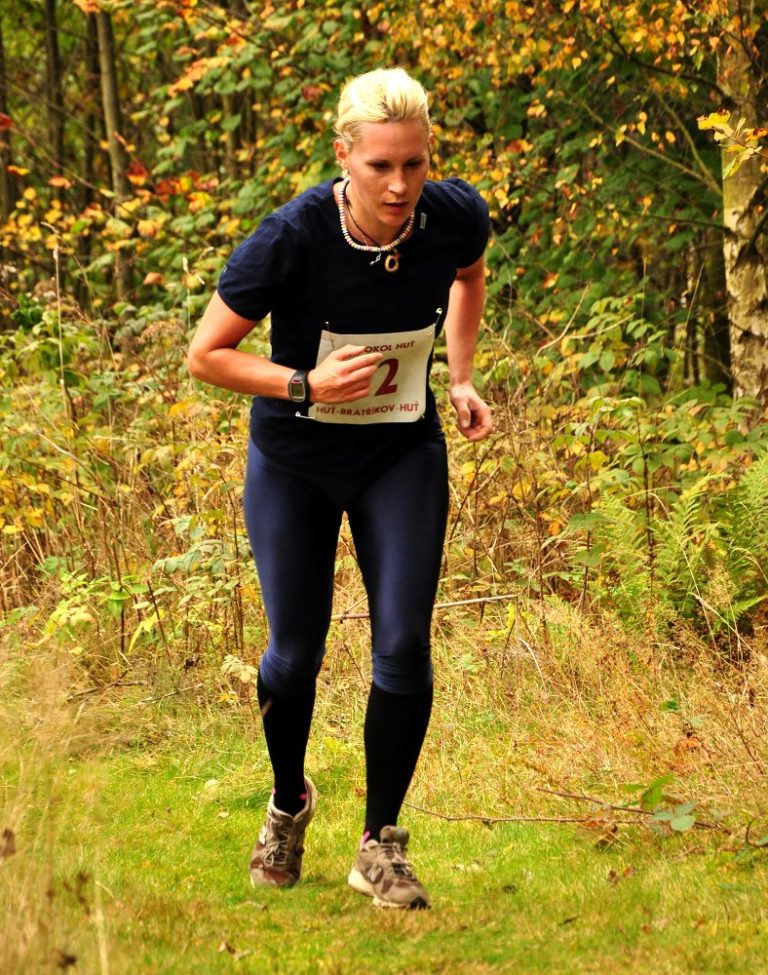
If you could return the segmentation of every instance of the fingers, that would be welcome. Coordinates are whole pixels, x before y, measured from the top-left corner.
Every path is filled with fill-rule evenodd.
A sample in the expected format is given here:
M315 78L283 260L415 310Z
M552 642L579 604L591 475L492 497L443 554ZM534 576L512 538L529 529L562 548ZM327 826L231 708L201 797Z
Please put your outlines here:
M458 429L464 437L473 442L481 440L488 436L492 431L492 415L489 406L472 390L468 393L454 395L452 402L456 412Z
M310 371L308 378L312 402L331 403L348 402L363 398L370 392L371 380L382 359L381 352L365 352L365 347L361 346L348 345L330 353L315 369Z
M471 411L471 418L469 424L462 426L460 423L460 432L469 440L473 442L479 441L485 438L491 433L493 428L490 409L483 403L479 409Z

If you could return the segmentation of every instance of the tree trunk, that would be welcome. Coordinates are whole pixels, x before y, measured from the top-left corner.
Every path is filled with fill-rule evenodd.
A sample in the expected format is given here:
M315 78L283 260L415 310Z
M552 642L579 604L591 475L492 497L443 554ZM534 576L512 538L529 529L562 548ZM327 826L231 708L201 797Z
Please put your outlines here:
M129 196L129 184L126 173L126 154L119 138L121 123L117 72L112 24L110 14L103 9L95 14L97 26L100 74L103 109L115 203L118 215L120 211L119 204ZM119 249L115 249L115 281L117 300L122 301L126 299L129 289L129 281L127 263L124 256Z
M79 199L81 211L95 200L95 187L97 183L96 165L99 151L99 143L104 136L103 125L103 114L101 108L101 92L97 24L95 14L91 13L87 15L87 32L85 40L85 71L84 92L85 128L83 136L83 181ZM83 268L88 266L92 257L92 237L88 235L79 235L77 244L78 264ZM77 275L75 287L75 295L78 302L84 309L89 307L91 295L84 276Z
M760 160L756 155L723 181L724 251L734 394L751 396L768 403L768 292L766 276L766 246L760 232L758 206L762 202ZM746 127L752 128L765 123L759 116L757 96L760 86L754 68L756 61L751 55L753 33L742 22L740 38L735 38L726 48L719 62L720 84L732 99L736 115L743 119ZM723 164L730 162L732 155L723 153Z
M13 208L15 201L15 185L12 177L7 168L12 163L11 142L11 129L0 130L0 217L3 221L7 220ZM0 113L10 116L7 94L7 87L3 40L3 15L0 11Z
M732 392L732 385L726 281L724 258L723 233L716 228L705 230L700 244L701 252L701 275L699 289L699 305L702 321L702 354L701 370L710 382L724 384L728 391Z
M85 91L85 122L83 168L85 182L81 204L83 208L95 200L95 186L97 182L96 166L100 141L106 136L103 125L103 115L100 109L101 101L101 86L97 22L95 14L88 14L85 59L86 64Z
M45 44L46 50L46 79L48 134L49 149L53 162L53 176L60 175L64 167L64 106L62 89L61 62L59 51L56 15L56 0L45 0L44 13ZM56 187L53 194L60 199L62 193L61 188Z
M232 129L225 129L224 134L225 157L224 155L225 169L228 179L235 180L237 173L236 155L238 147L236 131ZM221 96L224 121L230 118L237 112L234 106L234 100L231 94L225 94Z

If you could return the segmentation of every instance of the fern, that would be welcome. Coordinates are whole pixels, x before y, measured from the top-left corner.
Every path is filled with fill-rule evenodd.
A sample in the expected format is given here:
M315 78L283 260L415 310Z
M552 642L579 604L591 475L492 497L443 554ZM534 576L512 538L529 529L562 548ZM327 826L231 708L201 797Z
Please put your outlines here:
M765 567L768 556L768 534L765 529L768 524L768 453L763 453L743 475L736 486L724 494L720 516L725 544L722 559L722 569L728 580L727 593L723 594L720 586L721 599L717 600L710 597L714 607L727 623L733 626L750 610L759 604L768 594L768 578Z
M646 533L643 513L629 508L622 499L610 495L601 497L594 510L602 516L593 534L593 545L604 552L599 576L595 582L600 599L609 604L628 622L639 623L645 616L651 595L648 556L644 540Z
M683 492L670 509L667 518L654 522L654 576L659 597L684 616L689 617L697 612L701 591L705 588L709 570L707 558L718 535L718 525L714 512L707 504L707 494L715 475L710 475L701 479Z

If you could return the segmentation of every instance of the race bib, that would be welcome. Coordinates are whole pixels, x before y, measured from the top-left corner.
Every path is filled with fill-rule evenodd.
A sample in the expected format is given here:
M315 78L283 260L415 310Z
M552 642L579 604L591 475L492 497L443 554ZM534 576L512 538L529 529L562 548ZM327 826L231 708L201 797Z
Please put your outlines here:
M353 402L334 404L313 404L308 411L309 416L322 422L361 424L388 422L413 422L421 418L426 411L427 368L435 337L435 324L420 330L389 333L343 334L322 330L317 359L317 366L333 351L351 344L365 347L366 352L380 352L383 358L373 377L370 395Z

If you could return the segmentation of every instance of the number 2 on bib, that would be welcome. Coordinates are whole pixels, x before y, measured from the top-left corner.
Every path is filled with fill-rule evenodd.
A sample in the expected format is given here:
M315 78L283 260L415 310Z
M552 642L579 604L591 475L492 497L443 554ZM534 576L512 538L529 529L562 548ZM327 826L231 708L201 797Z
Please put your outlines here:
M382 361L379 365L379 369L386 367L387 372L383 382L376 390L374 395L379 396L393 394L397 392L398 386L393 381L397 373L399 364L399 360L395 358L390 358Z

